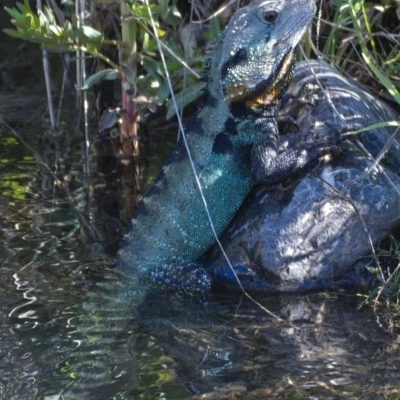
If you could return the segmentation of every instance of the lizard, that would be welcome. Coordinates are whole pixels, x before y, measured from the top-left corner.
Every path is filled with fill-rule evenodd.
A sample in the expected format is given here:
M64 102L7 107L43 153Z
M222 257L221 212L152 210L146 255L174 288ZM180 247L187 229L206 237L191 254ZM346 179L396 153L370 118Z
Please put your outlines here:
M306 146L281 146L276 119L279 102L290 80L295 59L296 48L314 15L315 7L313 0L256 0L235 13L216 43L205 71L206 84L202 105L185 130L190 151L217 234L223 232L256 182L271 184L285 180L327 150L332 143L322 139ZM108 390L129 378L131 359L130 352L125 349L137 321L135 317L146 303L141 300L155 287L158 292L154 298L160 301L170 294L168 289L178 292L188 292L192 295L208 293L213 285L211 275L197 262L215 240L196 182L184 144L180 140L145 198L125 235L113 266L96 285L96 289L88 293L90 300L84 304L84 312L80 317L74 336L79 348L69 363L74 366L74 378L79 384L68 386L74 398L92 398L96 387L104 387L111 380ZM121 351L110 351L108 343Z
M281 147L276 118L278 104L283 95L292 75L297 45L311 22L315 12L314 0L283 1L271 0L256 0L234 13L216 44L205 71L206 84L201 108L186 127L186 135L189 149L217 235L224 231L255 183L273 184L283 181L325 152L332 145L326 138L303 145ZM210 291L212 280L206 270L198 265L196 261L215 243L215 237L202 201L183 140L176 147L140 206L123 239L115 261L115 266L132 285L137 287L156 286L184 291L205 292ZM339 135L327 135L332 142L339 141Z

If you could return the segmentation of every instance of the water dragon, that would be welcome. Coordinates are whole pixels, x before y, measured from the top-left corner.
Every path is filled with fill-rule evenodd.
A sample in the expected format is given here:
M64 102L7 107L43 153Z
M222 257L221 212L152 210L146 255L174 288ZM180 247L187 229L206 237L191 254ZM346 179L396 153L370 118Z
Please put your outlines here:
M290 144L290 134L286 136L286 147L280 143L276 117L279 102L291 78L297 46L313 17L315 10L314 0L256 0L235 13L217 42L205 72L206 85L202 106L186 128L187 142L217 235L223 232L256 182L273 184L287 179L328 149L340 136L333 134L315 141L310 140L303 146L294 134L295 147ZM106 387L110 393L121 391L121 385L129 385L133 361L125 344L131 340L130 334L143 297L151 286L200 294L209 291L213 283L209 274L197 262L215 240L196 182L185 146L181 140L176 147L143 202L126 233L115 261L115 267L98 283L80 317L74 336L79 347L68 363L75 366L73 377L77 384L68 386L65 393L70 392L72 398L96 398L92 391L102 392L102 398L113 397L101 391ZM159 293L155 299L160 302L163 293Z
M186 136L190 152L217 235L223 232L243 202L255 182L274 184L285 180L327 150L333 142L339 140L339 135L330 134L319 141L308 141L304 146L300 144L284 147L280 143L276 119L277 105L290 81L295 60L296 47L314 16L315 9L314 0L283 1L271 0L256 0L234 14L215 46L205 73L206 86L202 106L186 128ZM115 263L120 272L135 286L157 285L185 291L199 292L208 291L212 284L210 276L196 262L216 240L199 191L184 142L180 140L143 202L124 237ZM294 134L292 140L298 141Z

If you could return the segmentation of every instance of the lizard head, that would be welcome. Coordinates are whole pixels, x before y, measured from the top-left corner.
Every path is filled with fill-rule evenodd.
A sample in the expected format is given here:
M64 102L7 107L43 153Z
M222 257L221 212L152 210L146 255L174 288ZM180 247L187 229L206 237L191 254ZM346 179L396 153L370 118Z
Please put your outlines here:
M223 96L228 103L235 103L240 102L253 109L275 105L283 93L290 79L294 62L296 47L314 16L315 10L314 0L255 0L246 7L239 10L233 15L217 45L210 71L219 71L218 76L210 77L210 79L219 79L219 96Z

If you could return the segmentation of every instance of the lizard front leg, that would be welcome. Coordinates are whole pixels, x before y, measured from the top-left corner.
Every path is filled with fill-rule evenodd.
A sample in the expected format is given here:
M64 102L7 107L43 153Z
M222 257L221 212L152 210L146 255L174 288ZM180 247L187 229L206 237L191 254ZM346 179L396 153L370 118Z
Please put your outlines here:
M301 132L291 133L280 137L276 121L271 118L259 119L255 125L255 129L261 129L265 134L259 137L253 144L251 155L251 163L252 171L257 182L268 185L280 183L295 175L302 170L310 163L331 150L338 144L347 138L344 134L345 129L332 129L324 135L316 135L312 132Z

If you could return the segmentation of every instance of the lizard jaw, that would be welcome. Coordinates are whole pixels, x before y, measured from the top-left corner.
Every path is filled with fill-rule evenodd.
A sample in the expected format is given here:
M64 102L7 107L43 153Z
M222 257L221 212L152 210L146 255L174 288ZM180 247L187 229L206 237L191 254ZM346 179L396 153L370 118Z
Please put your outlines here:
M294 51L290 51L283 60L279 70L275 75L275 79L271 82L268 80L261 82L252 88L246 87L246 84L240 85L231 85L226 88L226 100L230 103L244 102L246 106L252 109L258 109L262 107L277 105L284 91L290 80L294 63Z

